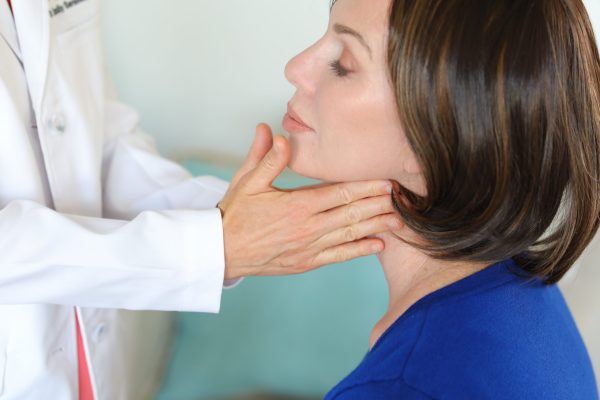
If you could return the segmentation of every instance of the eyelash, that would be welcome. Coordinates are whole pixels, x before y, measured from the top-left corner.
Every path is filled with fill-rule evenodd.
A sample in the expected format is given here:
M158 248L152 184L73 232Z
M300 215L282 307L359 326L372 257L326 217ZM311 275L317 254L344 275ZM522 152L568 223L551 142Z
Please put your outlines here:
M348 75L350 71L343 67L341 64L340 60L335 60L329 63L330 69L334 72L336 76L340 77L344 77Z

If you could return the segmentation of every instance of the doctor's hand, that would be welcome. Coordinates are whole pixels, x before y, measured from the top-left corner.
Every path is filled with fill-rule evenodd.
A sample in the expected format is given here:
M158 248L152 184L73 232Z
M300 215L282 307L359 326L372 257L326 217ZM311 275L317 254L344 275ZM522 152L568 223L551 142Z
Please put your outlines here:
M269 126L262 124L257 127L256 137L245 163L236 174L225 197L219 204L223 217L225 256L225 279L233 279L246 276L271 275L284 275L302 273L327 264L339 262L383 251L384 243L379 239L369 238L370 235L397 230L402 227L401 219L394 213L391 198L391 181L375 181L344 183L301 188L294 190L281 190L273 187L272 182L286 167L290 159L290 147L286 139L280 135L273 139Z

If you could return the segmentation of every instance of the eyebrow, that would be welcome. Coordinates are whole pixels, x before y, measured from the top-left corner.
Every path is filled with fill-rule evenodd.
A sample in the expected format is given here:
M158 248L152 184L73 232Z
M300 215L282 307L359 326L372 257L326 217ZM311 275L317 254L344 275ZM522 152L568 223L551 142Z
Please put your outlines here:
M346 34L351 36L357 39L362 46L367 50L371 59L372 59L372 51L370 47L364 38L360 33L353 29L347 26L339 24L334 24L334 31L339 34Z

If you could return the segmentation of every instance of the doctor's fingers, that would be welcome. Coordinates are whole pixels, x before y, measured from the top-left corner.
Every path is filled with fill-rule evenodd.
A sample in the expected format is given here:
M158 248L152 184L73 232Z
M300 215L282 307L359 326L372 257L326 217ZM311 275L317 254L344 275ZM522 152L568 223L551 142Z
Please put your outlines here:
M387 230L399 230L403 225L402 221L399 215L395 213L393 203L389 194L359 200L347 205L336 208L313 216L316 233L321 236L340 228L352 226L366 220L369 220L379 215L384 216L382 222L386 223L389 229Z
M320 212L330 210L342 206L350 204L363 199L384 195L390 196L392 189L392 183L387 180L377 180L373 181L347 182L306 188L295 192L299 195L303 196L307 204L311 204L314 211Z
M385 245L381 239L369 238L343 244L325 249L315 256L306 267L304 272L318 268L327 265L351 260L359 257L371 255L379 253L384 250Z
M397 221L396 214L386 214L384 215L379 215L364 221L337 229L323 236L310 246L315 249L326 249L345 244L349 244L366 238L369 236L388 232L401 231L402 223L390 223L390 221Z
M254 140L243 164L238 170L232 180L230 185L235 185L242 177L255 168L266 155L273 145L272 131L269 125L260 122L256 127Z

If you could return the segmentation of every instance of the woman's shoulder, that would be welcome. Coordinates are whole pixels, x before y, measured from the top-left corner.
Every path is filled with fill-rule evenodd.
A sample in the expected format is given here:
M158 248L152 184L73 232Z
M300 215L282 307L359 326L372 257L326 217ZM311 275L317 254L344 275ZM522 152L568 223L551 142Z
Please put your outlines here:
M424 398L535 398L553 399L576 398L597 399L595 379L587 352L575 324L560 292L556 286L504 273L510 263L504 263L427 296L415 304L388 329L358 367L333 392L350 394L367 391L390 394L413 390Z
M551 399L574 398L597 398L595 379L587 351L562 295L556 285L546 285L539 281L525 279L515 276L497 285L488 286L483 290L475 290L431 302L426 309L420 333L403 368L402 377L411 386L429 388L429 393L435 398L454 393L471 398L488 397L492 394L499 398L538 398Z

